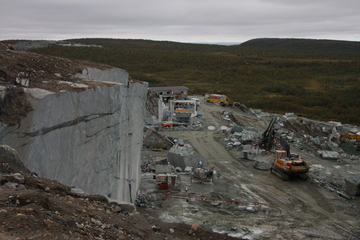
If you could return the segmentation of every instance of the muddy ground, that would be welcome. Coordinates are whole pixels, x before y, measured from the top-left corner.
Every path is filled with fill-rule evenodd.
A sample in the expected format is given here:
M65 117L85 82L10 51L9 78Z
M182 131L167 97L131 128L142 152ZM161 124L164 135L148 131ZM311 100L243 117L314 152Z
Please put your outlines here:
M358 162L351 164L339 161L320 159L309 153L292 147L292 152L298 152L311 166L310 177L307 181L295 177L285 183L268 171L259 170L252 167L253 162L239 158L239 149L233 148L229 149L222 144L224 137L218 130L212 131L207 130L207 126L215 126L217 130L222 126L229 126L229 121L224 120L220 112L224 110L231 111L242 126L253 126L264 132L270 120L259 118L243 112L235 108L225 108L201 101L201 107L204 113L201 121L203 125L203 131L179 130L164 130L159 133L170 137L183 139L190 144L215 167L218 176L213 183L201 184L191 183L189 174L180 173L181 182L177 191L173 190L168 196L166 200L162 200L165 194L157 189L151 173L143 173L141 192L153 199L159 200L152 210L147 210L150 214L154 214L164 221L171 222L198 223L204 227L236 237L241 237L249 239L360 239L360 196L348 200L338 195L344 188L344 178L350 176L358 176L360 172L360 167ZM194 201L188 201L192 193L206 198L234 200L242 204L229 204L212 201L208 202L198 198ZM155 152L145 149L143 153L143 160L155 159L159 160L167 157L167 152ZM321 181L324 177L331 182L331 186Z

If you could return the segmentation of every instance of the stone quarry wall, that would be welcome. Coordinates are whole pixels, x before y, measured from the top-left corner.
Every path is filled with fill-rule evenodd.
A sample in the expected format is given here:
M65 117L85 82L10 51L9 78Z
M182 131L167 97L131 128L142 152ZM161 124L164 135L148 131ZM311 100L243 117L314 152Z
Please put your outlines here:
M16 126L0 127L0 142L9 145L17 150L26 167L44 177L58 180L64 184L77 187L90 194L105 194L119 201L134 202L140 181L140 157L143 137L143 133L147 83L128 81L128 73L120 69L114 69L106 71L95 69L85 69L82 74L78 74L77 77L87 79L112 82L114 86L106 87L99 87L80 92L70 91L54 93L38 89L26 89L27 96L32 104L34 110Z

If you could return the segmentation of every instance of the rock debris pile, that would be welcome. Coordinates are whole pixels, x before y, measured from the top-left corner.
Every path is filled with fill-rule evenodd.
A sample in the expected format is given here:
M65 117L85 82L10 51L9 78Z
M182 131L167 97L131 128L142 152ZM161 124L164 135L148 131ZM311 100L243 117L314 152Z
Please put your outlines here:
M344 167L338 166L338 167L350 172L353 165L360 165L360 153L357 148L358 142L354 139L349 139L345 137L359 135L360 128L356 126L350 125L345 126L340 123L332 122L327 123L310 120L305 118L293 116L276 116L276 136L282 137L295 148L299 149L325 160L334 161L345 166ZM262 136L259 130L255 128L244 127L234 124L226 130L219 130L225 137L223 140L225 145L229 148L234 148L239 150L239 158L246 159L254 161L253 167L262 170L269 170L273 162L273 156L266 151L258 148L250 143L255 143L260 141ZM349 197L341 192L346 192L351 196L359 195L360 181L360 177L347 177L342 174L326 169L321 165L315 164L310 169L311 181L323 186L331 191L337 191L344 197Z

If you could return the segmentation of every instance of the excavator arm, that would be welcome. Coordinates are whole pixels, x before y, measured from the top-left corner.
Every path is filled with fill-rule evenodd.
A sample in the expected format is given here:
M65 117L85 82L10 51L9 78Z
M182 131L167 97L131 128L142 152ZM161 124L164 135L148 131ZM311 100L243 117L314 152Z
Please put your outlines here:
M341 138L348 138L352 139L356 138L358 142L359 140L360 142L360 135L354 134L344 134L346 135L342 135Z
M273 118L269 124L267 128L262 135L262 139L260 143L260 148L265 150L270 151L274 143L275 134L274 125L276 121L277 118Z

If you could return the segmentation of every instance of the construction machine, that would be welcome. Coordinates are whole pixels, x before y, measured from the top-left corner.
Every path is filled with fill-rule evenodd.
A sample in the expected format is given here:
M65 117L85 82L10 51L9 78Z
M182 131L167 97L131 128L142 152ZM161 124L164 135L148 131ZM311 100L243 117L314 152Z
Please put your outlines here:
M215 94L207 94L206 93L205 98L207 102L218 103L222 106L231 106L235 103L226 95L225 95L220 91L219 91Z
M284 181L288 181L291 175L296 175L305 180L309 178L308 172L310 167L309 167L308 163L301 159L298 154L292 154L288 155L288 152L284 150L275 150L274 162L273 165L270 170L272 174L276 175L278 177L282 180Z
M275 134L276 132L274 128L274 124L275 124L277 118L272 118L272 119L269 124L267 128L262 135L262 140L258 144L261 149L265 149L267 151L271 151L272 148L274 143L275 138Z
M309 179L308 172L310 167L306 161L302 160L298 154L290 153L290 146L288 142L284 138L276 136L276 132L274 126L277 118L273 118L270 122L266 130L262 135L262 141L256 144L261 148L271 152L274 147L275 149L274 154L274 162L270 170L272 174L277 176L284 181L288 181L291 175L296 175L304 179Z

